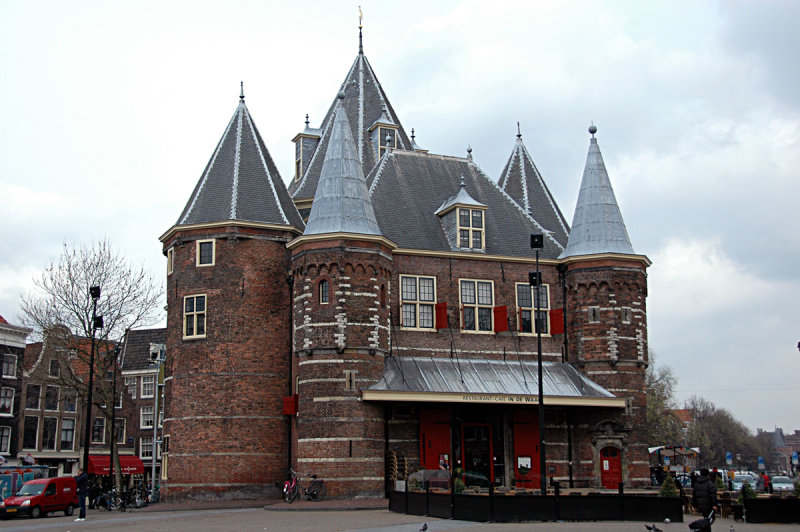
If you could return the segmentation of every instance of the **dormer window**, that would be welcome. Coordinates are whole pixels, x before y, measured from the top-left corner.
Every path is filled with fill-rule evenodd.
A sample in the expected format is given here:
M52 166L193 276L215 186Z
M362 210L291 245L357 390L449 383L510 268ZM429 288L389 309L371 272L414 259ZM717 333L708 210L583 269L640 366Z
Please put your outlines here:
M379 149L378 158L382 157L387 148L395 149L397 146L397 131L392 128L378 127L379 137Z
M480 209L471 209L459 207L458 211L459 213L458 220L459 248L484 249L484 212Z

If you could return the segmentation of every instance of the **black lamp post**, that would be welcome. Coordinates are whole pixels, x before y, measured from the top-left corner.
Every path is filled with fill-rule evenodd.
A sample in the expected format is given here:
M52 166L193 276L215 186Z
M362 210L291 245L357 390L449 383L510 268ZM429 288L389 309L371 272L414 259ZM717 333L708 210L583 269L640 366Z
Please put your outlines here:
M543 234L531 234L531 248L535 249L536 257L536 270L535 274L531 279L531 284L534 289L534 300L535 312L533 322L537 335L537 356L538 378L538 408L539 428L538 432L539 440L540 472L540 487L542 494L546 494L546 466L544 412L543 397L542 341L541 340L541 328L539 322L541 288L542 284L541 273L539 267L539 258L540 250L543 249Z
M99 286L92 286L89 290L89 294L93 301L93 305L91 327L91 342L89 368L89 377L87 398L84 440L83 466L84 470L88 470L89 456L89 449L91 438L91 415L93 395L93 383L95 344L95 334L97 329L103 327L103 317L96 315L97 305L98 299L100 298L101 290Z
M116 447L115 436L115 413L117 401L116 392L117 367L120 351L120 347L116 346L114 350L114 365L112 387L112 409L111 424L110 439L111 437L110 446L110 474L112 483L116 485L114 474L114 459Z

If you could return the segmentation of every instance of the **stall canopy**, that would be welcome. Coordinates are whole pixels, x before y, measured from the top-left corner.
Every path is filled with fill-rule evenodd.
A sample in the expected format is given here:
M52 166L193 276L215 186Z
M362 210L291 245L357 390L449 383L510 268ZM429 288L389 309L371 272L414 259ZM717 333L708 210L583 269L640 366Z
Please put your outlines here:
M89 464L87 470L88 474L107 475L111 473L110 464L110 455L95 455L89 457ZM144 467L143 463L139 457L128 455L119 455L121 474L144 474Z
M678 456L695 456L700 453L700 449L697 447L688 447L680 445L668 445L664 446L648 447L649 454L659 454L663 456L673 457Z

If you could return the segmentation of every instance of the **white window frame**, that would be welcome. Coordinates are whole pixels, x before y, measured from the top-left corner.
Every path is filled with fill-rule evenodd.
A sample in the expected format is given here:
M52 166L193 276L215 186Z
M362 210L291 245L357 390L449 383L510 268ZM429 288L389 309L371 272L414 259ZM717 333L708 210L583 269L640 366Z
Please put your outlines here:
M171 247L167 250L167 275L169 275L173 273L174 269L174 249L175 248Z
M459 280L459 300L461 312L460 313L460 330L465 333L488 334L494 334L494 281L479 279L471 279L463 278ZM480 303L480 286L488 284L490 288L491 299L490 303ZM489 319L489 329L480 329L480 310L488 309ZM474 302L465 302L464 287L471 283L474 289ZM465 327L466 323L467 308L474 309L474 329L468 329Z
M143 399L150 398L150 399L154 398L155 390L155 383L156 379L155 375L142 375L141 380L140 398ZM152 385L152 391L148 394L145 390L146 384L149 389Z
M192 294L184 297L183 314L183 338L206 338L207 330L208 299L206 294ZM192 318L193 334L187 334L187 318ZM203 334L197 334L199 318L202 314L203 326ZM203 298L203 311L197 311L197 302L198 298ZM193 311L187 311L187 302L189 299L193 299L192 306Z
M400 311L401 327L404 329L426 331L436 331L437 280L435 276L408 275L404 274L400 276ZM432 300L421 300L420 280L432 281ZM431 323L430 327L424 327L420 325L420 307L430 307L431 317L430 315ZM414 297L407 300L404 280L414 279ZM414 325L408 325L405 318L405 309L414 306Z
M5 386L0 389L0 404L6 400L4 396L5 396L8 391L10 391L10 401L9 405L8 412L4 412L0 411L0 416L9 417L13 416L14 412L13 411L14 407L15 389L12 387L5 387Z
M77 420L74 418L62 418L61 422L61 426L59 444L61 451L70 451L74 450L75 443L75 439L77 424ZM73 422L72 428L72 432L71 447L64 447L64 429L65 431L64 422Z
M2 378L16 379L17 355L8 353L3 355L2 368ZM6 367L9 366L13 368L13 373L10 374L6 373ZM13 364L6 364L6 359L13 360Z
M139 456L143 459L153 459L153 452L154 448L153 441L153 436L144 436L140 437ZM145 442L149 442L150 453L146 454L144 451L145 446Z
M215 239L208 239L206 240L198 240L196 243L196 267L201 267L214 266L215 262L216 248ZM211 243L211 262L205 263L201 263L201 245Z
M536 288L527 283L515 283L515 296L517 308L517 314L516 318L517 324L517 332L521 335L536 335L535 321L534 317L536 310ZM543 316L547 332L542 331L542 336L551 336L550 311L550 285L542 283L539 288L541 294L542 289L546 292L545 297L541 297L541 301L539 311ZM531 331L521 331L521 312L530 312L531 320ZM520 289L525 289L526 286L529 292L531 306L524 305L520 300Z
M12 428L9 426L0 426L0 454L6 455L10 454L10 445L12 432ZM2 443L5 442L5 445Z
M485 215L485 209L476 208L458 207L456 214L457 227L456 238L459 249L474 249L485 250L485 232L486 228ZM467 232L468 238L468 246L462 246L461 237L463 231ZM480 227L474 227L474 217L475 213L480 213ZM461 217L462 212L468 212L468 225L463 225ZM476 234L480 239L480 247L474 246Z
M132 399L136 400L137 396L138 382L138 377L135 376L131 377L124 377L124 385Z
M154 408L151 404L151 406L144 406L140 407L140 429L152 429L154 421ZM149 424L146 423L146 417L150 418Z
M90 432L90 438L92 444L106 444L106 419L103 417L97 417L97 416L92 419L92 424ZM102 436L102 440L95 440L94 437L94 425L95 427L94 420L101 420L103 425Z

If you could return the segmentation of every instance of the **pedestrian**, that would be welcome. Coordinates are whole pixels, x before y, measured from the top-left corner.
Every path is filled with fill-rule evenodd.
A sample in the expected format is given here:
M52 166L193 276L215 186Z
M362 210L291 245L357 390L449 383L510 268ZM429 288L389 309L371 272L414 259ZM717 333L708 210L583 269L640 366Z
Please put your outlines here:
M79 509L80 507L79 517L74 520L77 521L83 521L86 517L86 499L88 492L88 476L81 467L78 470L78 475L74 477L77 485L77 493L79 501Z
M772 493L770 478L765 471L762 475L763 488L765 493Z
M717 492L715 484L709 478L709 470L706 468L702 468L692 493L692 506L700 512L701 516L706 517L710 514L712 509L717 509Z

